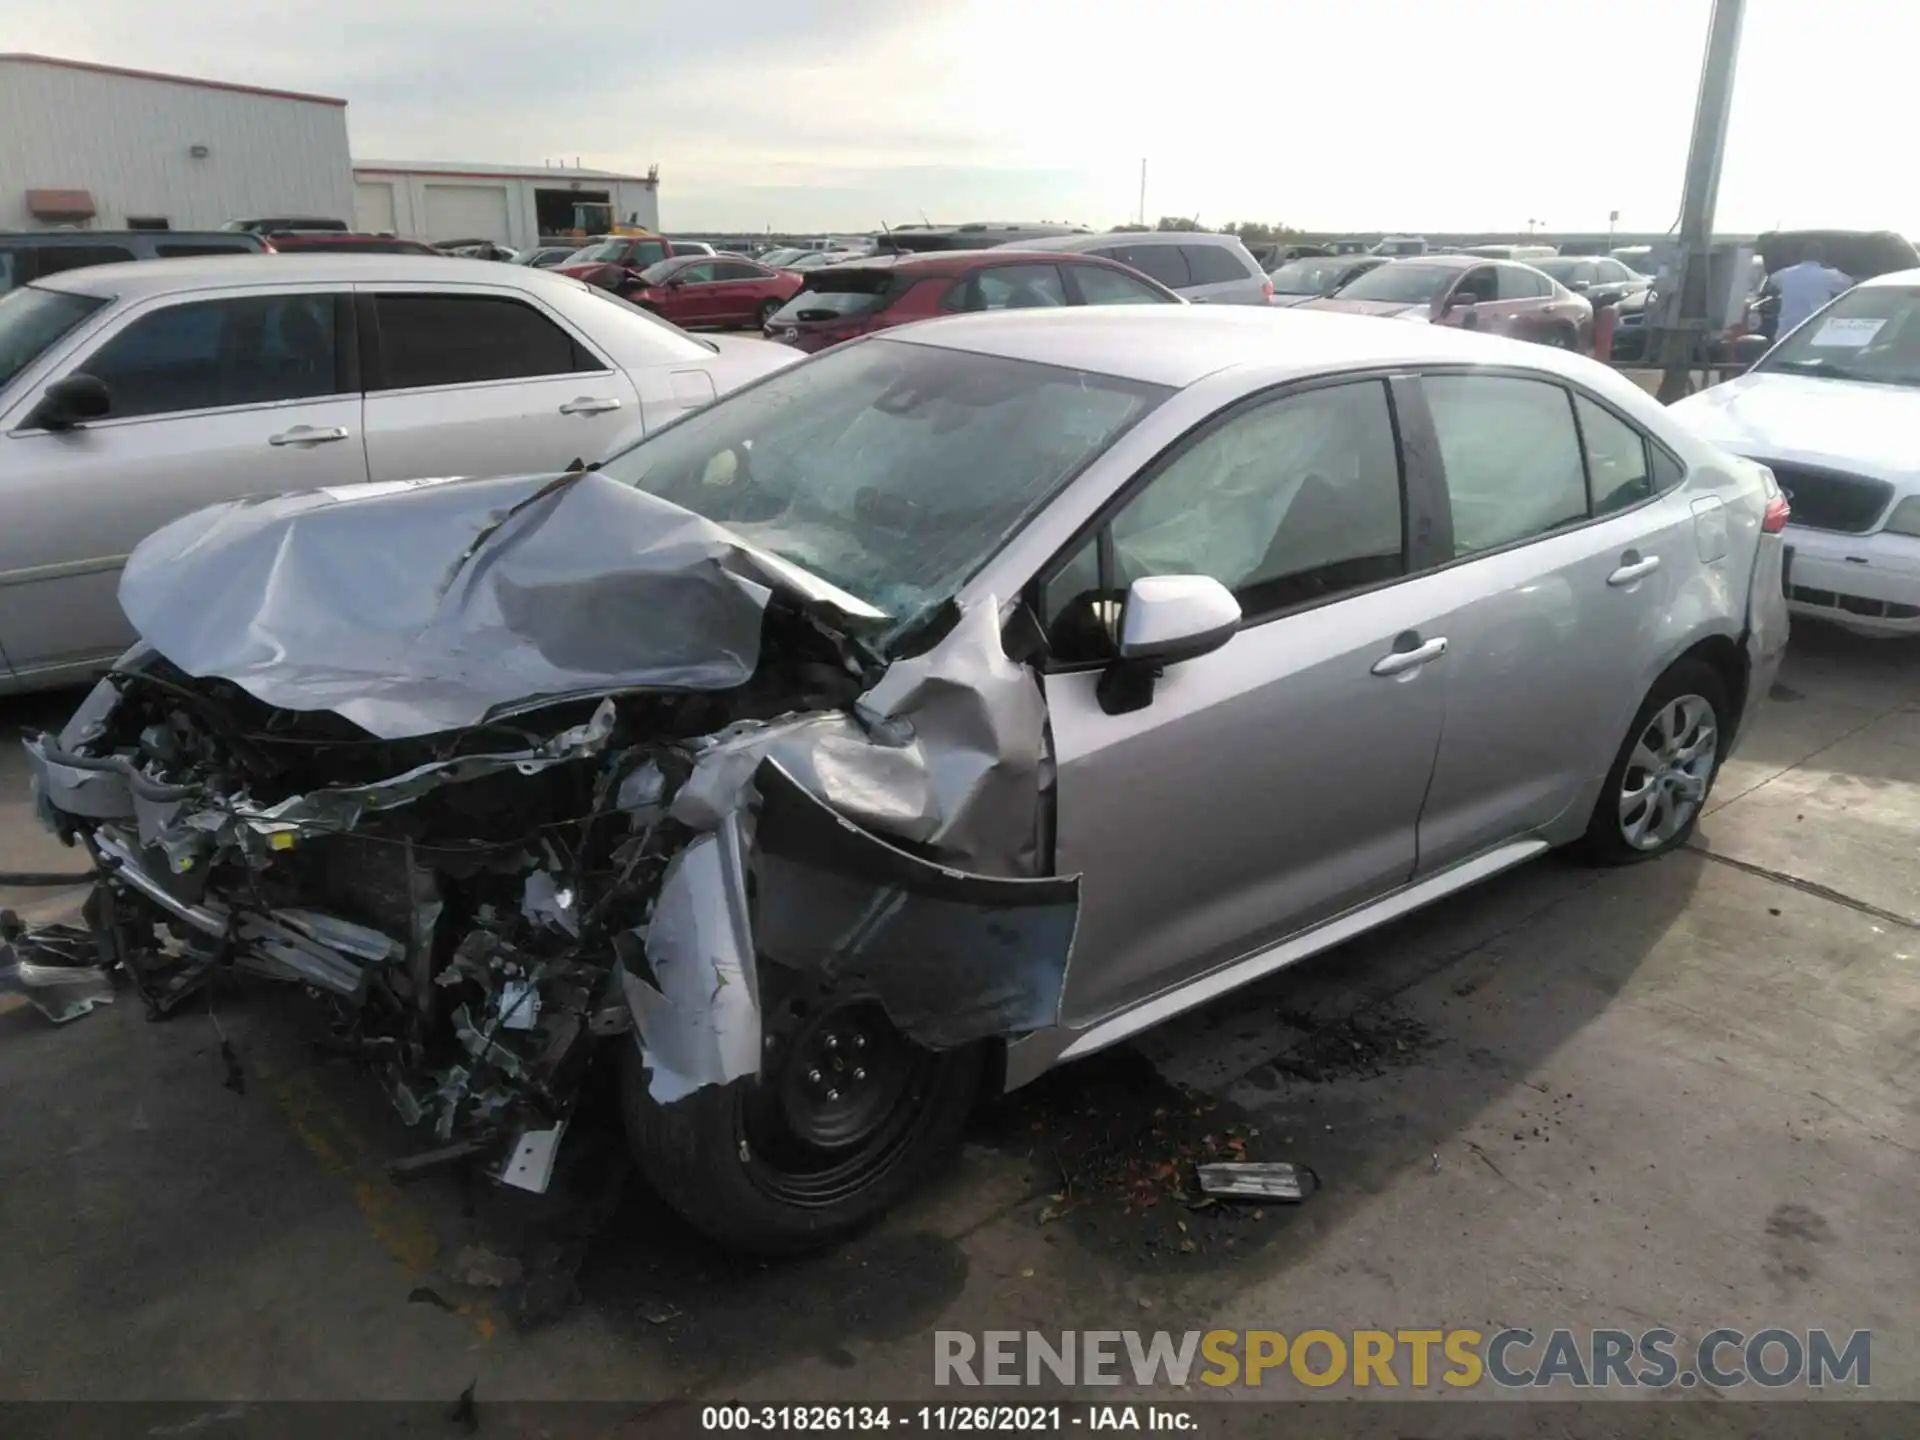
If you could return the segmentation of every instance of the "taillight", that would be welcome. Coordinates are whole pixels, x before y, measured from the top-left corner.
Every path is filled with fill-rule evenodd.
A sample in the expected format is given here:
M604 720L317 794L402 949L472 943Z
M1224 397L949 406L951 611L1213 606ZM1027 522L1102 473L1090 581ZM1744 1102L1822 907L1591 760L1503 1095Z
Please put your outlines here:
M1791 510L1789 502L1783 493L1770 499L1763 514L1762 529L1763 533L1781 533L1790 519Z
M1275 293L1275 288L1270 279L1263 282L1263 297L1268 303L1273 300Z

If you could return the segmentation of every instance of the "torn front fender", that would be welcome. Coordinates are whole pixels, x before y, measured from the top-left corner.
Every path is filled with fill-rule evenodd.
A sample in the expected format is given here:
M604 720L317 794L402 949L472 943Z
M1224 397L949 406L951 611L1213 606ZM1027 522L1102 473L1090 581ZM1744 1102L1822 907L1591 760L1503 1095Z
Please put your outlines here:
M845 995L872 994L902 1033L934 1049L990 1038L1057 1025L1078 913L1079 876L1011 879L969 873L921 860L838 816L770 759L754 777L760 799L754 826L754 938L762 959L821 976Z

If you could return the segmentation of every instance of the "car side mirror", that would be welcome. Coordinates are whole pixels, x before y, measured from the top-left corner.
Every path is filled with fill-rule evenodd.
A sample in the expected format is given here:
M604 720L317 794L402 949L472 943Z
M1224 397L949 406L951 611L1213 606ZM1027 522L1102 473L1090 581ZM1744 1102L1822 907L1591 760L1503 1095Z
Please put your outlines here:
M1118 657L1107 665L1096 687L1096 696L1104 712L1114 716L1143 708L1151 701L1155 684L1165 666L1196 658L1221 648L1237 633L1242 617L1241 608L1228 589L1216 579L1201 574L1143 577L1130 585L1119 619Z
M1592 282L1584 280L1572 280L1567 282L1567 289L1579 294L1585 294L1592 289Z
M28 418L27 424L53 431L67 430L87 421L105 418L111 411L110 392L104 382L91 374L75 372L48 386L40 402Z
M1477 297L1470 292L1455 292L1447 298L1444 308L1447 313L1458 308L1469 308L1477 305Z

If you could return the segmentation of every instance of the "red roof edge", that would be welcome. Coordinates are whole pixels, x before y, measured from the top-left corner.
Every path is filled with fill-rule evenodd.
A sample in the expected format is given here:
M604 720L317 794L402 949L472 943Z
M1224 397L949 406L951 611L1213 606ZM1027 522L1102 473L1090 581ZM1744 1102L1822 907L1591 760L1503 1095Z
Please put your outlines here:
M16 62L42 65L177 84L194 87L343 107L348 103L344 98L188 77L91 62L19 52L0 53L0 62Z

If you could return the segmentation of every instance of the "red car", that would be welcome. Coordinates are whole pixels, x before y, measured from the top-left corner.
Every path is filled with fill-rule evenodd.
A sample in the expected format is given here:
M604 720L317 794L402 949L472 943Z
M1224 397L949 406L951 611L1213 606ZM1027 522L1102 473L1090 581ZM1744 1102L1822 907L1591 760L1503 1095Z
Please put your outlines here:
M629 283L615 287L616 293L684 328L717 327L763 327L806 283L801 276L736 257L692 255L665 259L640 272Z
M690 248L677 248L671 240L659 235L624 236L617 235L593 238L553 269L608 290L625 293L639 272L671 256L694 253ZM704 246L698 253L711 254Z
M1124 265L1088 254L1051 254L1030 248L883 254L812 270L804 276L804 289L765 325L765 336L811 352L871 331L942 314L995 309L1117 304L1185 304L1171 289Z
M1357 277L1333 295L1309 301L1298 308L1357 312L1505 334L1563 348L1591 351L1593 316L1591 303L1527 264L1462 255L1431 254L1389 262Z

